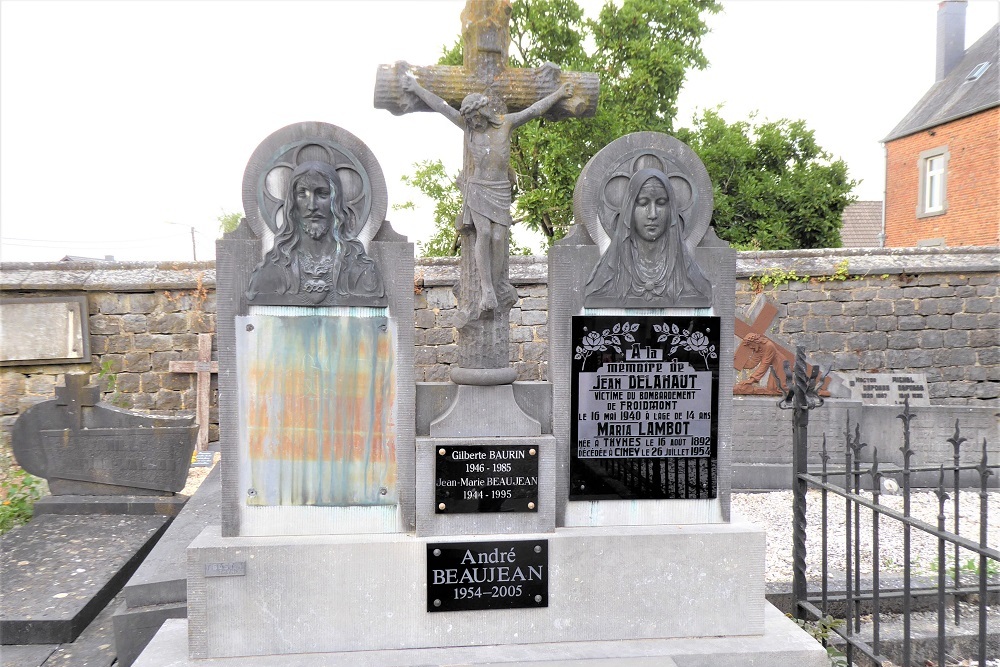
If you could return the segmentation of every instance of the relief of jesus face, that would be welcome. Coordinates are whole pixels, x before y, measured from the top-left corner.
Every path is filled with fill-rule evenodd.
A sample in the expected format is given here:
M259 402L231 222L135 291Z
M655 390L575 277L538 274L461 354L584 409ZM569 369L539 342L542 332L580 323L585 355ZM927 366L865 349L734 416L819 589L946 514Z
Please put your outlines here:
M294 214L297 219L302 230L313 239L318 240L328 233L333 222L332 203L333 194L331 184L323 175L313 171L309 171L294 182Z
M669 196L664 186L659 180L651 178L642 185L636 198L633 210L633 228L638 236L643 240L651 243L657 241L665 233L668 222L668 212Z

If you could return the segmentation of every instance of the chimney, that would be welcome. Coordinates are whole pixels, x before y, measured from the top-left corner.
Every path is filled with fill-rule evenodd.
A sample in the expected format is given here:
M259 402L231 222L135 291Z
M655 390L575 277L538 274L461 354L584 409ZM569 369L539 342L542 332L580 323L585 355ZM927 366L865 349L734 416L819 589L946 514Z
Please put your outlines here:
M965 52L965 31L967 0L943 0L939 5L937 16L937 37L935 81L942 81L962 59Z

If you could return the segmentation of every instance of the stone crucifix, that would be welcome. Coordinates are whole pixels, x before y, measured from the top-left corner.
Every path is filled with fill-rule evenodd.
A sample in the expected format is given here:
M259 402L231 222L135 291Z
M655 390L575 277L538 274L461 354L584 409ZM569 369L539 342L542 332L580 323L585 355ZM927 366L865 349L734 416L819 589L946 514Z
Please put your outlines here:
M509 0L468 0L462 13L463 67L413 67L402 61L378 68L374 105L398 115L418 111L437 111L464 130L464 160L459 185L463 193L462 212L456 222L462 241L461 276L457 291L459 310L459 364L452 372L452 380L459 384L505 384L513 381L517 374L509 366L509 311L518 298L510 282L508 254L511 219L510 134L518 126L543 115L556 119L594 115L600 86L596 73L563 72L551 62L534 69L507 68L511 9Z

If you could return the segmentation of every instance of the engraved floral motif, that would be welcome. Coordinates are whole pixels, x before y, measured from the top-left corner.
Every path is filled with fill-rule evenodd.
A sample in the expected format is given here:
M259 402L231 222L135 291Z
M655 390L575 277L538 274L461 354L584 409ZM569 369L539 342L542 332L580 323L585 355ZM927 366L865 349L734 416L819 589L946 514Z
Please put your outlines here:
M679 328L676 324L669 325L665 323L661 325L653 325L654 331L660 334L656 342L663 342L669 339L671 347L668 354L673 354L681 347L690 352L694 352L700 355L708 368L708 360L717 358L716 346L710 343L708 337L702 331L691 331Z
M639 324L626 322L622 323L617 323L610 329L605 329L601 332L594 331L586 332L581 340L581 344L576 347L574 359L586 361L592 353L607 351L609 347L615 349L620 355L623 340L629 343L636 342L633 333L639 329Z

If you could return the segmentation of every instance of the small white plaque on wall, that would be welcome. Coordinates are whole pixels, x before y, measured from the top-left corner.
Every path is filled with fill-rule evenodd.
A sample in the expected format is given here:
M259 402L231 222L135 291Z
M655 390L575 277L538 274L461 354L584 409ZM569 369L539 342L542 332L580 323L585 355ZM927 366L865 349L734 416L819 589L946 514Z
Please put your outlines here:
M910 406L930 406L929 391L925 374L917 373L899 373L885 374L855 374L849 377L848 384L852 393L852 399L861 401L863 405L902 405L908 397Z
M69 297L6 298L0 300L0 365L25 365L67 363L90 363L89 333L87 323L88 311L87 298L83 296Z

